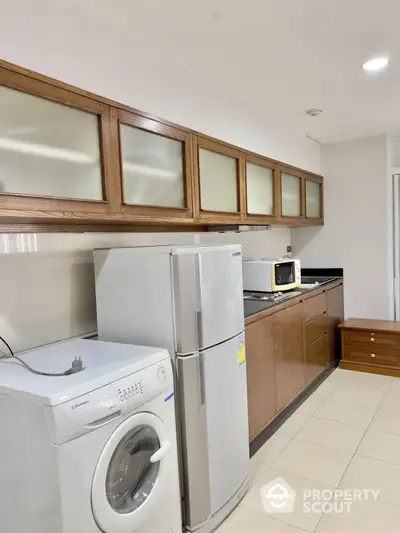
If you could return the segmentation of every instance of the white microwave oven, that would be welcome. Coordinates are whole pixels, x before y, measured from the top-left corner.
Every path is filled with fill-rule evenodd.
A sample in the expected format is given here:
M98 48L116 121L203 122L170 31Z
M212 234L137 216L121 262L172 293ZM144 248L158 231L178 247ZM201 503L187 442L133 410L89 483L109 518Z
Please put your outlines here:
M301 285L301 275L300 260L296 259L265 259L253 261L243 261L243 287L245 291L273 292L291 290Z

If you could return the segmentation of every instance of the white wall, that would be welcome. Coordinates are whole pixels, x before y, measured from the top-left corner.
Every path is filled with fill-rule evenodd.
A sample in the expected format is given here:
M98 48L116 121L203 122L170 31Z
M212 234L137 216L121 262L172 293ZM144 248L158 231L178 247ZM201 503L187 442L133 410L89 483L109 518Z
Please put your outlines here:
M233 100L229 95L229 86L223 95L213 87L212 80L206 85L198 79L195 72L187 70L176 62L174 57L164 56L163 51L152 48L151 28L136 27L134 19L126 22L126 27L122 27L102 10L101 3L90 1L59 0L55 2L47 0L14 0L1 6L0 29L0 43L1 57L6 60L153 114L256 152L317 173L321 171L320 145L303 134L274 123L267 117L261 117L249 106Z
M274 123L267 117L260 116L250 107L229 97L229 86L223 94L215 88L211 79L207 84L199 80L195 71L189 71L176 62L175 57L166 57L163 51L152 48L151 28L138 26L134 18L117 24L112 16L105 16L105 4L97 1L59 0L16 0L3 3L0 20L0 51L3 59L103 96L107 97L256 152L317 173L321 171L321 146L303 134ZM195 242L242 242L245 257L283 256L290 241L290 230L276 229L270 232L235 235L159 234L107 234L15 236L0 235L0 260L0 335L4 335L17 351L95 330L94 278L91 251L95 246ZM31 249L37 251L19 253Z
M286 246L290 244L290 230L283 228L277 228L269 231L242 233L196 233L113 233L0 235L0 333L11 345L15 351L19 351L94 331L97 329L96 321L94 273L92 251L94 247L160 244L187 244L242 243L244 259L257 259L268 256L280 256L286 254ZM0 344L0 353L5 349Z
M345 313L346 317L385 319L391 319L392 300L391 285L391 240L389 175L387 163L387 144L384 135L347 142L327 145L323 146L323 163L325 199L325 226L321 228L292 229L293 255L300 257L303 267L344 267Z

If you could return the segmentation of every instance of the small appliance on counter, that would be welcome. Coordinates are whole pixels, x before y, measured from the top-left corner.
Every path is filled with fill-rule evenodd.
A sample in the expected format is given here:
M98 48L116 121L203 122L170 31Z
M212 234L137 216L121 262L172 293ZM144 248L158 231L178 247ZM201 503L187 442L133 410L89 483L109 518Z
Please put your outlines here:
M292 290L300 286L301 282L301 273L300 260L288 258L290 259L266 259L251 261L243 261L243 285L244 291L254 291L271 293Z

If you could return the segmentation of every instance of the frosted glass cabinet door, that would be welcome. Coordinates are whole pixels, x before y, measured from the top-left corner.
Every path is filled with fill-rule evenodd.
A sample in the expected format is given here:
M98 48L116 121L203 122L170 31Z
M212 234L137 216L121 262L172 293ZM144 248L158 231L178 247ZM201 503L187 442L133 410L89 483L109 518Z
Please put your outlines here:
M262 166L247 162L246 167L247 202L247 213L257 215L273 215L275 210L274 201L274 174L272 169Z
M238 212L238 166L236 158L220 154L200 147L199 152L200 197L201 201L201 209L207 211L230 212Z
M131 125L121 124L120 129L122 166L123 176L123 195L125 204L155 206L177 208L185 208L184 146L182 141L170 138L137 128Z
M306 216L310 218L321 218L321 184L313 181L307 180L306 183Z
M51 196L72 199L103 200L102 179L102 169L100 157L100 132L98 115L0 85L0 192L39 196Z
M282 215L290 217L301 217L301 178L299 177L283 173L281 175L281 183L282 205Z

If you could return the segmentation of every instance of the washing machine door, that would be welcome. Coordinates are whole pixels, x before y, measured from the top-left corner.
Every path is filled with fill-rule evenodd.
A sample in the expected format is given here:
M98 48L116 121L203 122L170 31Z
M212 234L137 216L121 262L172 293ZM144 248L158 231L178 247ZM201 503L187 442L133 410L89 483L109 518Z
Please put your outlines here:
M139 413L132 416L123 422L113 433L106 444L97 463L92 485L92 509L95 520L99 528L105 533L133 533L145 524L151 513L156 513L158 499L168 497L168 482L164 465L164 460L168 460L168 453L171 447L171 442L164 424L158 417L149 413Z

